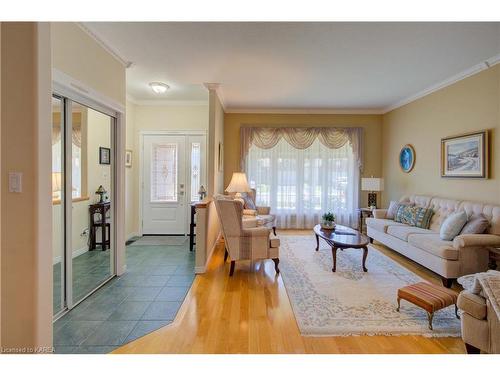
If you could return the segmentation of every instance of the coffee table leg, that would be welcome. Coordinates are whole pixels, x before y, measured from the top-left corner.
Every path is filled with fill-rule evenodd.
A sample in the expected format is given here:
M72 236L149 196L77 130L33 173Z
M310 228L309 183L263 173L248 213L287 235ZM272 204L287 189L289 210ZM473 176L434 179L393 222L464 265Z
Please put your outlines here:
M316 233L315 238L316 236L316 241L317 245L315 250L318 251L319 249L319 237Z
M336 272L336 266L337 258L336 260L337 251L337 247L333 246L332 245L332 249L333 265L332 272Z
M365 247L363 247L363 252L362 267L364 272L366 272L368 271L365 265L368 253L368 249L365 245Z

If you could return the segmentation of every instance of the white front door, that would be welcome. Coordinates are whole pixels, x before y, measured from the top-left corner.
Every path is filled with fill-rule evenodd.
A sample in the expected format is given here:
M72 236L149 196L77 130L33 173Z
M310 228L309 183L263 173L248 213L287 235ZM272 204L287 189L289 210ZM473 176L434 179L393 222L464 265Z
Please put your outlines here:
M187 223L188 196L186 186L186 135L144 135L143 146L143 187L142 191L143 209L143 234L174 234L185 235Z

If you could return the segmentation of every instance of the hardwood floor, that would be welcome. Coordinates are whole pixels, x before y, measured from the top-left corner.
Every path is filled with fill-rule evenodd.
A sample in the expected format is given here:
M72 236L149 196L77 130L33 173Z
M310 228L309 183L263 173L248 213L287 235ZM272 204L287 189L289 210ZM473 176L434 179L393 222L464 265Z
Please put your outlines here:
M170 325L160 329L117 349L112 353L261 353L413 353L465 353L465 348L461 338L427 338L420 336L362 336L340 337L308 337L300 335L281 276L276 277L272 260L261 262L237 262L236 269L233 277L229 278L229 262L223 264L224 248L221 242L216 250L210 263L207 273L197 276L174 322ZM374 245L381 251L429 281L440 284L440 278L409 260L379 245ZM290 234L312 233L309 231L286 231ZM311 245L312 250L315 245L312 238Z

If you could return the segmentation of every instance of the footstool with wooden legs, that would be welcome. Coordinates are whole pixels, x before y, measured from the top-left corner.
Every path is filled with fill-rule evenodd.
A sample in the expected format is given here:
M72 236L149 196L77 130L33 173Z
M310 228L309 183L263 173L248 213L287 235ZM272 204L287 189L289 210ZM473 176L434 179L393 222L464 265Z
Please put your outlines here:
M399 289L398 288L397 299L398 306L396 311L400 312L400 305L401 299L405 300L423 309L427 312L429 324L429 329L433 330L432 322L434 314L437 311L452 305L455 305L455 313L458 319L459 319L457 304L458 293L451 289L425 282L420 282L415 284L409 285Z

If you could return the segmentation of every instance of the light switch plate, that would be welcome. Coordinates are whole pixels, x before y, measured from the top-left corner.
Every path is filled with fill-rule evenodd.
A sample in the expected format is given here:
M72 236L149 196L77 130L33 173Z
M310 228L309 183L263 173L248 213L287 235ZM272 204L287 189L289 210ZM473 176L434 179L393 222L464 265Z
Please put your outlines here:
M9 192L14 193L21 193L22 191L22 173L20 172L9 172Z

